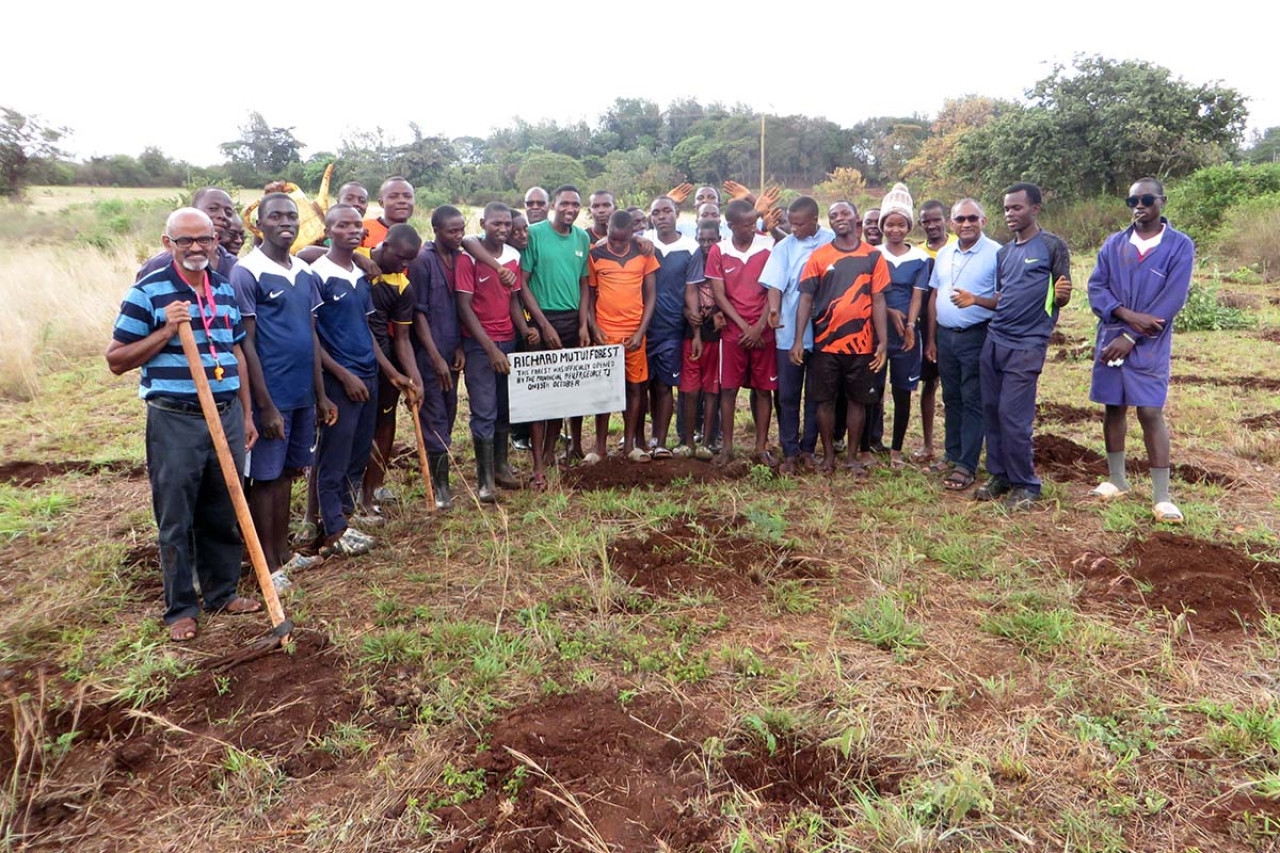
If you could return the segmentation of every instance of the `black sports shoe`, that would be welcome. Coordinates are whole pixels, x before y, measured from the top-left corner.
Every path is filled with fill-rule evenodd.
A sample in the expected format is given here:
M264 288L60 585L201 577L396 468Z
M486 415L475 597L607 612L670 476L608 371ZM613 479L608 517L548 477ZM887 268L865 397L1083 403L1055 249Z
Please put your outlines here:
M1034 503L1040 499L1040 494L1024 488L1015 488L1010 491L1005 499L1004 504L1006 510L1012 512L1030 509Z
M973 495L973 499L979 501L991 501L999 499L1002 496L1010 493L1012 487L1010 483L1003 478L997 477L992 477L985 483L976 489Z

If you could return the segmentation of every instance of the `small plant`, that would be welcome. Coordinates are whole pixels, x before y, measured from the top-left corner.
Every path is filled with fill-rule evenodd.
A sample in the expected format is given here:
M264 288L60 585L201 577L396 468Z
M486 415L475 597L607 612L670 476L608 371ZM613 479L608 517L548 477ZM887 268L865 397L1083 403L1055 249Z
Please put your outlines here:
M797 615L811 613L817 609L819 602L818 594L809 586L799 579L784 579L769 585L769 592L771 600L780 612Z
M1179 332L1200 331L1218 331L1248 328L1251 324L1245 312L1239 308L1226 306L1220 298L1217 286L1198 279L1193 278L1185 305L1174 320L1175 330Z
M843 611L840 620L854 638L880 648L893 651L924 647L923 628L909 619L901 602L894 596L882 594L867 601L860 607Z

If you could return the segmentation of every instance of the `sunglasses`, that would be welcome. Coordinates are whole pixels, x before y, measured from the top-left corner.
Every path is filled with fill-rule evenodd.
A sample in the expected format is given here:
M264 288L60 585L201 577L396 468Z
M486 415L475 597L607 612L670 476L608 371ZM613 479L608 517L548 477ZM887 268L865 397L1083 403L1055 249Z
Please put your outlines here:
M1130 208L1136 208L1140 202L1145 207L1152 207L1158 199L1163 199L1164 196L1147 193L1140 196L1129 196L1126 200L1126 205Z
M978 215L960 215L953 217L953 221L959 224L968 223L978 223L981 217Z

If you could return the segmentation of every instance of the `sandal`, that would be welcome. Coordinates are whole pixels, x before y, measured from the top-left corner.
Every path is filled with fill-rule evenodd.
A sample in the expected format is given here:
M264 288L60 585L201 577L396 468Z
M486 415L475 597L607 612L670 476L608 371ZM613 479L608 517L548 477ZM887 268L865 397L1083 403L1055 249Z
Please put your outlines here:
M650 456L654 459L669 459L673 457L672 451L665 447L656 447L652 452Z
M648 452L638 447L634 447L627 456L628 461L641 464L651 462L652 458Z
M869 470L866 464L859 462L846 462L843 467L845 471L856 479L865 479L869 477Z
M170 640L174 642L188 642L195 639L198 634L197 621L193 618L189 617L185 617L175 621L169 625L169 632Z
M530 482L530 488L535 491L542 492L547 490L548 484L545 474L534 474Z
M1109 480L1101 483L1088 493L1089 497L1099 499L1103 501L1108 501L1120 498L1128 494L1128 489L1122 490Z
M756 463L772 469L776 468L778 463L767 449L757 454L754 458Z
M1163 501L1154 505L1153 510L1155 521L1159 523L1176 524L1182 524L1185 520L1183 514L1176 505L1168 501Z
M922 464L932 462L936 456L932 450L927 451L923 448L917 448L912 451L909 458L913 463Z
M957 468L951 471L943 480L943 484L946 489L953 491L963 491L972 486L975 481L974 475Z
M221 609L220 612L236 615L258 612L262 610L262 604L254 599L237 596Z
M930 473L939 474L947 474L956 468L955 463L944 459L936 461L926 466L925 471Z

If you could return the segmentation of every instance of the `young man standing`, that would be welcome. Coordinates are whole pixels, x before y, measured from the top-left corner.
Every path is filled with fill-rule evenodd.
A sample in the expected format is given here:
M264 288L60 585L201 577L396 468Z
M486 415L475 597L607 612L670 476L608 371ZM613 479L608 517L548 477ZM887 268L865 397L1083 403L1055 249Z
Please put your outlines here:
M455 298L457 260L460 256L465 232L465 218L457 208L443 204L434 210L431 219L435 239L424 246L407 271L415 301L414 334L415 351L419 372L423 377L434 376L436 381L425 383L420 415L437 508L446 510L452 507L449 478L451 437L457 414L457 385L465 360Z
M368 204L368 190L362 185L354 181L343 184L339 189L337 197L337 204L349 205L357 210L362 218L366 215Z
M204 212L212 221L219 244L214 254L210 256L210 267L228 280L237 262L238 251L232 252L224 246L229 240L227 232L233 220L238 218L229 195L222 189L215 187L204 187L193 193L191 206ZM173 253L166 249L144 262L135 277L135 282L157 270L167 268L173 264ZM243 220L240 227L243 231Z
M869 208L861 220L861 239L873 247L878 247L883 241L883 232L880 225L881 212L880 208Z
M686 284L685 301L685 328L680 379L680 417L677 424L681 443L675 452L678 457L692 456L703 461L713 460L719 421L721 331L725 322L723 313L717 308L713 289L705 277L705 260L711 249L719 240L719 228L713 221L699 224L697 243L698 249L693 259L700 281Z
M979 365L982 351L995 300L997 254L1001 245L984 234L985 215L978 201L966 197L952 207L952 225L958 240L939 249L930 277L930 327L926 341L926 358L937 361L945 407L944 434L945 458L929 469L944 474L944 488L959 492L973 485L984 442L985 422Z
M616 210L616 203L612 193L604 190L597 190L591 194L589 202L589 212L593 223L585 230L593 245L606 238L608 233L610 219Z
M921 368L920 410L923 442L921 448L912 453L911 460L918 463L932 462L934 458L934 421L939 378L936 357L936 343L930 337L930 330L936 328L936 317L931 316L932 302L926 291L924 308L921 313L924 350L935 354L935 358L923 357ZM920 207L919 223L925 235L925 242L920 247L930 258L929 275L940 248L956 241L955 235L947 230L946 209L942 202L930 199Z
M320 307L319 280L306 263L289 255L297 233L298 211L294 201L283 193L270 193L263 198L257 210L258 224L264 242L237 264L232 277L246 331L244 350L255 404L254 419L261 438L249 458L249 504L270 571L287 571L315 564L308 558L291 554L288 544L291 487L293 480L312 464L317 415L327 426L336 422L337 410L326 394L321 369L320 344L315 329L315 311Z
M666 445L673 411L673 388L680 386L684 359L686 297L688 290L705 280L703 259L697 241L680 234L677 228L678 209L671 197L661 196L652 203L650 210L654 231L645 236L654 244L659 267L656 278L656 302L645 345L648 359L649 389L649 409L652 419L652 434L655 440L654 459L669 458L671 454Z
M509 465L509 423L507 382L510 366L507 356L516 349L517 334L533 347L539 342L539 335L527 328L519 292L521 288L519 280L510 289L500 282L497 273L465 253L458 256L456 283L457 308L462 327L466 383L471 412L470 423L475 449L480 502L497 502L496 486L511 489L519 488L519 483ZM484 208L481 220L484 248L509 269L518 273L520 256L518 250L507 244L512 224L511 210L504 204L495 201Z
M820 225L818 203L810 197L802 196L790 203L787 216L792 233L774 247L759 279L768 289L768 318L776 339L776 371L779 401L779 435L784 457L779 473L792 474L800 462L812 463L818 435L817 406L810 393L805 392L806 372L813 346L813 327L807 316L799 326L793 322L800 297L799 282L808 259L817 248L831 242L836 236L834 232ZM799 366L793 363L790 352L798 338L806 354ZM803 396L803 433L800 428Z
M165 611L163 618L174 642L195 639L200 602L194 586L198 576L206 612L246 613L261 610L260 602L236 595L243 546L230 496L179 337L179 326L189 322L237 469L243 470L243 456L256 440L256 430L249 412L249 384L241 345L244 333L233 287L209 265L219 243L210 216L195 208L182 208L169 215L162 240L173 261L135 284L122 302L106 357L109 368L116 376L141 367L139 395L147 404L146 454L163 576Z
M1128 406L1135 406L1147 448L1153 491L1153 510L1156 522L1180 524L1185 518L1170 496L1170 439L1164 413L1170 374L1173 321L1188 297L1196 247L1188 237L1172 228L1162 214L1166 201L1161 181L1144 177L1131 186L1126 203L1132 210L1132 226L1108 238L1098 255L1096 266L1088 282L1089 304L1099 320L1090 400L1105 405L1104 430L1109 478L1089 493L1106 501L1123 496L1130 489L1125 470L1125 446Z
M394 368L375 341L369 322L374 310L371 285L352 258L364 235L360 214L354 206L341 204L331 207L325 218L325 235L329 242L328 252L311 266L318 278L321 304L316 313L316 325L321 344L320 354L326 395L339 410L336 423L320 427L316 445L316 460L311 479L324 531L323 547L345 555L365 553L373 543L373 538L349 525L348 518L354 511L356 494L364 478L370 456L378 412L378 378L380 370L396 388L412 394L411 380Z
M521 267L524 277L525 306L541 333L542 345L548 349L574 348L591 343L587 313L589 305L588 259L591 243L585 231L573 224L581 209L580 193L576 187L564 185L554 192L554 218L530 226L528 248L521 255ZM560 419L533 426L531 431L534 449L534 484L539 487L545 482L544 469L547 457L554 458L555 443L559 435ZM570 458L581 457L582 418L571 418L570 423L571 444L569 451Z
M828 217L836 236L832 242L816 249L806 263L799 286L800 293L795 320L797 326L812 316L814 330L811 387L818 404L819 429L824 443L823 472L833 472L835 463L834 432L836 398L842 390L847 400L847 425L850 437L861 434L867 404L876 396L876 373L884 366L887 356L886 308L884 294L890 279L884 256L858 237L856 209L848 202L838 202L829 209ZM846 467L858 477L867 474L864 466L856 460L852 440L847 447ZM796 339L789 354L793 364L804 364L803 339Z
M646 463L650 461L649 453L636 445L642 410L645 385L648 380L648 362L645 349L645 336L655 310L655 275L661 266L652 255L642 254L634 242L631 216L625 211L616 211L609 221L607 243L591 248L589 255L590 308L594 327L592 337L596 343L605 345L622 344L626 352L626 399L623 452L628 461ZM609 414L596 415L596 449L583 460L587 464L598 463L606 457Z
M414 295L406 271L410 263L417 257L422 244L418 233L407 222L391 226L382 244L370 251L370 257L381 272L371 280L373 313L369 317L369 324L375 341L392 371L380 370L377 394L377 410L371 459L365 470L361 494L362 513L371 517L380 514L380 504L393 498L384 483L396 432L396 409L401 393L401 385L394 380L398 373L410 378L410 388L404 392L410 406L420 404L423 391L423 379L416 362L412 340L415 311Z
M367 233L361 246L371 249L385 241L389 228L397 224L407 223L415 212L415 189L405 178L394 176L384 180L379 192L379 203L383 209L383 214L379 217L367 218L362 221Z
M739 387L750 387L756 392L753 402L756 435L753 460L772 469L776 464L767 447L773 393L778 387L777 361L775 357L774 328L769 321L769 299L761 278L774 242L772 237L757 233L757 211L744 200L734 200L726 207L732 236L713 246L707 259L705 276L711 283L716 303L727 320L721 340L721 421L724 437L723 449L715 460L723 465L732 459L736 397Z
M1016 183L1005 192L1004 201L1006 224L1015 237L998 252L995 298L985 306L995 310L981 356L980 371L987 440L988 481L974 493L977 500L990 501L1004 496L1007 510L1024 510L1039 498L1041 484L1034 470L1032 438L1038 381L1059 309L1069 303L1071 292L1069 251L1064 241L1040 228L1041 190L1032 183Z
M888 322L888 377L893 399L893 430L890 450L891 466L896 469L905 467L902 450L910 417L911 396L920 378L923 346L918 323L928 286L931 259L924 251L909 244L906 239L913 227L912 199L905 185L897 183L883 199L880 226L886 240L878 247L889 266L890 284L885 293Z

